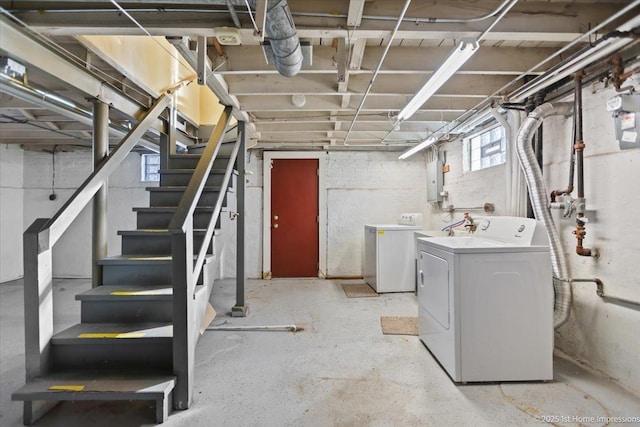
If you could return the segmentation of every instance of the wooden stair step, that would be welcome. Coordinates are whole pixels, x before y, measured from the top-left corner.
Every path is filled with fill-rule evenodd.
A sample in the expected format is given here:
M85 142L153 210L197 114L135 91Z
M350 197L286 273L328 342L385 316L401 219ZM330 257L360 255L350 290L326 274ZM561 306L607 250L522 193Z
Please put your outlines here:
M147 368L164 369L171 369L172 364L173 332L173 324L164 322L136 322L134 323L80 323L54 335L51 340L52 367L59 370L82 369L143 369Z
M54 373L32 380L11 395L12 401L24 401L29 410L37 401L45 401L52 402L89 400L96 401L129 401L136 400L156 402L156 423L162 423L166 421L172 405L172 392L175 386L176 380L175 376L159 373L145 373L124 371L120 372L114 371L105 372L95 371L88 372L80 371ZM29 413L30 417L25 419L25 424L29 425L37 420L37 414L25 409L25 416Z
M76 295L75 299L81 302L81 323L119 323L172 322L173 318L173 289L171 285L150 285L146 286L130 285L105 285L96 287ZM198 295L203 291L204 285L197 285L194 294Z
M122 323L83 323L77 324L54 335L52 339L52 344L70 344L85 343L96 344L115 345L124 341L151 342L164 342L172 339L172 324L166 323L149 322L136 324Z
M145 301L172 300L172 285L168 285L142 286L126 286L120 285L98 286L89 290L76 295L75 299L79 301L97 301L120 300L125 299L130 300Z
M159 283L166 283L171 280L172 274L172 255L145 254L141 254L119 255L103 258L96 262L103 267L102 285L151 285ZM205 258L203 272L199 275L197 283L202 284L204 279L205 271L210 272L215 269L215 254L207 254Z
M116 255L100 259L97 261L99 265L148 265L171 264L172 260L172 255L139 254L133 255ZM205 259L205 264L214 260L216 256L212 255L208 255Z
M155 187L146 187L145 189L150 192L180 192L184 193L187 188L186 186L159 186ZM203 186L203 192L219 192L223 189L219 186ZM233 193L234 189L230 186L226 191Z
M159 172L161 174L182 174L193 175L193 169L183 168L171 168L169 169L160 169ZM215 169L211 168L210 174L220 174L224 175L226 171L225 169L221 169L217 168ZM232 172L234 175L238 175L238 171L234 169Z

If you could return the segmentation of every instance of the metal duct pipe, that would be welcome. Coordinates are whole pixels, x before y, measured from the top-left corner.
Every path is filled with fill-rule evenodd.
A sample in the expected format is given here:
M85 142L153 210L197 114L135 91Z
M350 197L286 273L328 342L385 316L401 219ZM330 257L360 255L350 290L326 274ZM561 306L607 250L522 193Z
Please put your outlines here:
M521 167L524 173L536 219L540 220L546 227L549 235L549 239L553 274L553 283L555 295L554 316L554 327L559 329L569 318L572 296L571 281L559 234L550 211L547 199L548 192L544 183L541 169L538 164L531 142L533 135L545 118L554 115L570 115L573 110L573 103L545 103L535 109L530 113L521 126L516 139L516 148Z
M303 58L300 42L298 37L290 10L286 0L267 0L267 7L265 29L266 36L269 38L275 59L275 67L282 76L291 77L299 73L302 66ZM255 0L252 3L252 8L255 8Z
M89 126L93 126L92 112L81 107L69 101L45 91L39 91L5 74L0 73L0 91L16 97L17 98L49 110ZM109 134L122 138L127 135L128 129L111 124L109 124ZM147 139L140 139L137 144L153 152L159 152L159 147L157 143Z

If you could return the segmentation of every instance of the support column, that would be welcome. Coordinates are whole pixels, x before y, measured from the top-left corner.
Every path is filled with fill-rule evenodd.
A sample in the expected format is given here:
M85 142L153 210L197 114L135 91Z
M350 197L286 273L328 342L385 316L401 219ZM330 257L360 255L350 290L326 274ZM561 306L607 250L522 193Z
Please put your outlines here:
M245 303L246 270L245 267L245 221L246 217L245 200L246 178L246 142L245 121L238 121L239 149L236 162L236 167L238 172L238 176L236 192L237 198L237 209L238 215L236 219L237 234L236 263L236 304L231 310L232 317L245 317L248 311L248 307Z
M176 134L176 110L171 106L168 110L169 116L166 127L166 133L160 133L160 169L163 170L169 169L170 165L170 156L177 153Z
M95 287L102 285L102 266L98 265L97 261L107 256L108 241L107 196L107 189L108 185L106 181L93 197L93 215L92 240L93 244L92 257L92 286ZM109 106L99 100L93 99L93 160L94 170L108 157L109 151Z

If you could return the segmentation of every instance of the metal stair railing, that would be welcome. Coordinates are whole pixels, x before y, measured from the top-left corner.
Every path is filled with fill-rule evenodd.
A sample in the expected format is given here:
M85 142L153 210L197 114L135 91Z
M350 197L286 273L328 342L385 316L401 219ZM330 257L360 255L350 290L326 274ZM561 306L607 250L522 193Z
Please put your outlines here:
M197 280L203 268L208 248L211 242L233 171L241 140L244 136L239 132L224 174L222 185L201 245L194 261L193 215L217 155L226 130L231 118L232 107L226 107L223 112L202 154L169 226L172 237L172 275L173 297L173 361L174 371L177 381L174 391L174 405L176 409L186 409L191 405L193 388L195 347L199 331L198 323L199 315L195 311L195 289Z
M152 106L123 139L117 147L91 174L64 205L51 219L45 218L36 219L23 235L24 295L25 335L25 360L27 381L47 374L51 368L50 345L53 334L53 311L52 280L53 274L52 249L55 244L120 164L171 101L171 94L183 85L178 85L158 98Z

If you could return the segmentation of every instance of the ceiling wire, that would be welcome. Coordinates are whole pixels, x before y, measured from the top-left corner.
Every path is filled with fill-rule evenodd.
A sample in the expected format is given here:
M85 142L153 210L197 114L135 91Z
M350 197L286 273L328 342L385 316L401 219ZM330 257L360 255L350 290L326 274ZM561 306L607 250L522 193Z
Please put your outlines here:
M357 119L372 88L374 82L385 58L390 48L400 26L408 8L412 0L406 0L395 26L391 34L388 42L377 66L374 72L366 90L362 97L361 101L343 141L343 145L348 145L347 141L351 133Z
M168 49L159 42L150 32L131 15L128 11L118 4L117 0L110 0L113 5L119 10L128 18L160 47L174 59L184 68L189 72L193 72L193 69L188 65L184 63L181 59ZM173 85L179 82L172 82Z
M247 12L249 15L253 25L255 31L258 32L259 32L259 30L255 20L253 16L251 8L249 4L248 0L245 0L245 3L247 8Z

